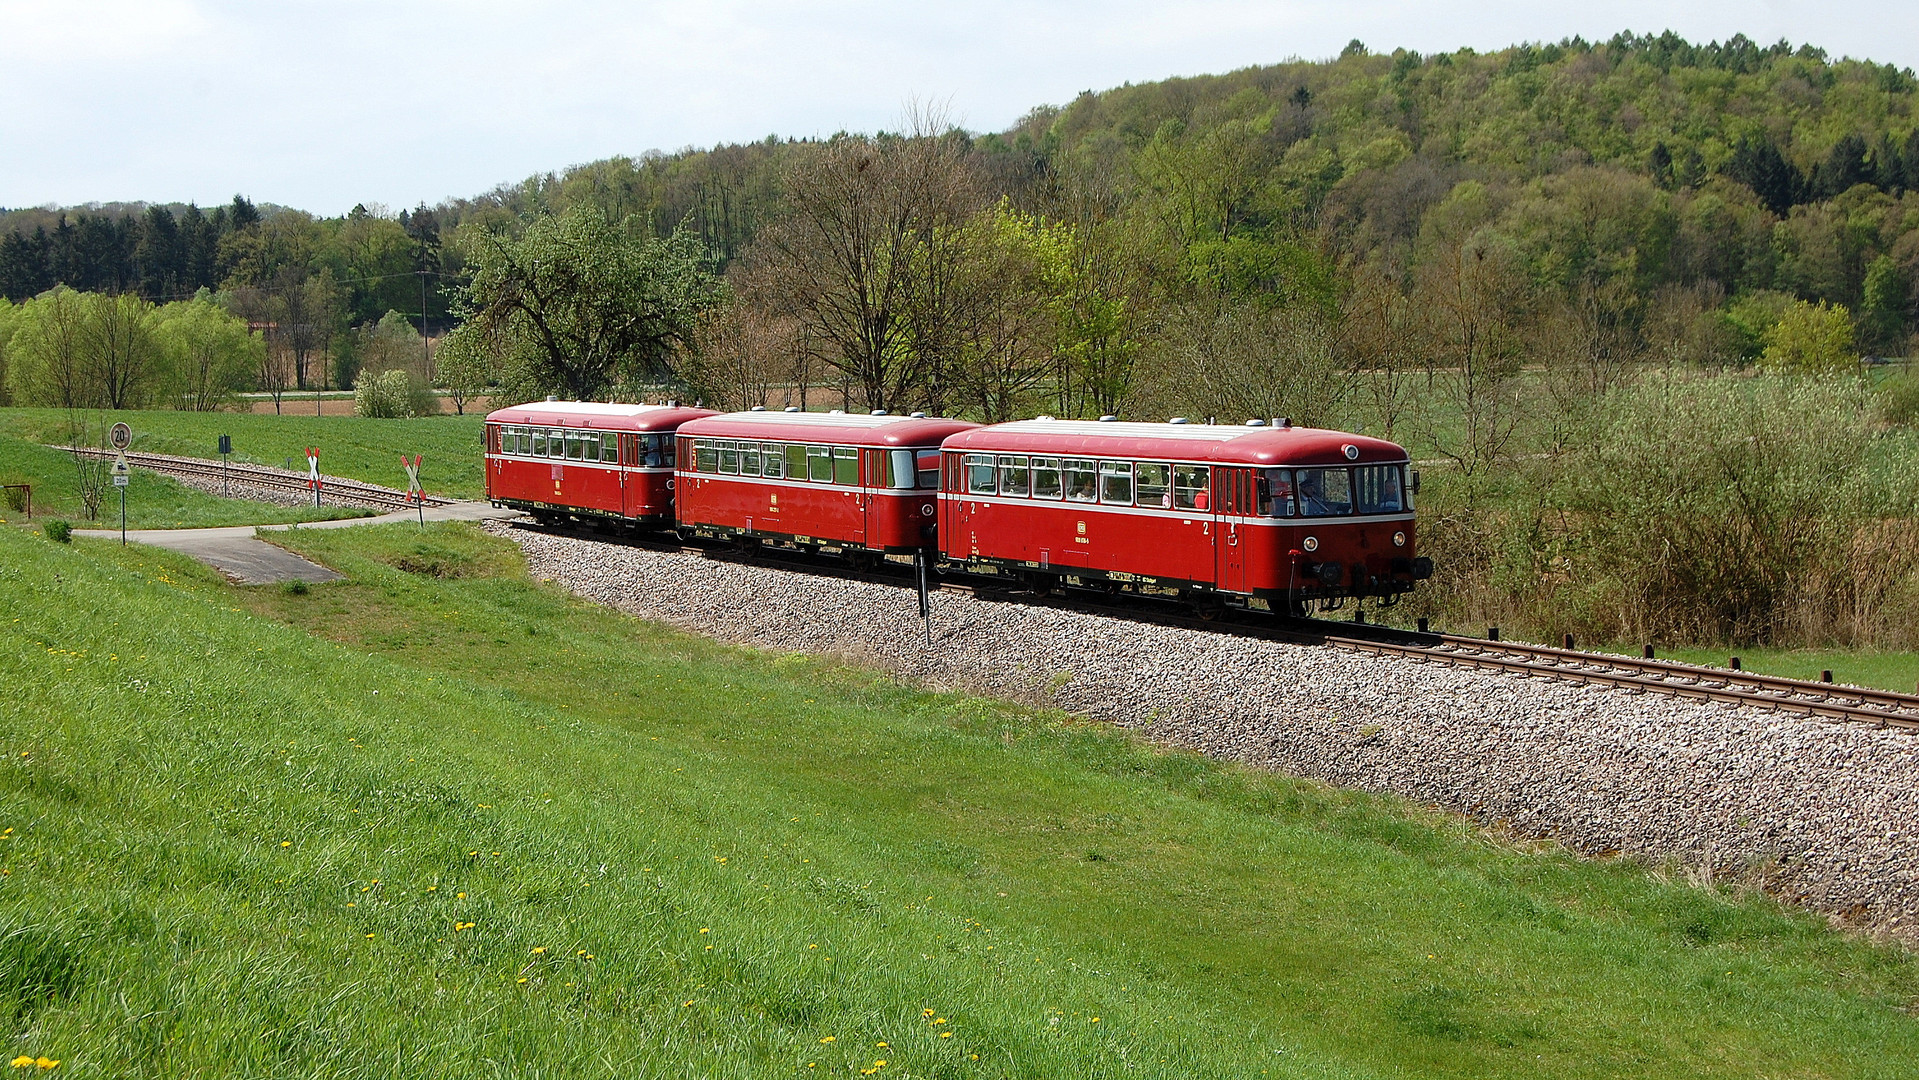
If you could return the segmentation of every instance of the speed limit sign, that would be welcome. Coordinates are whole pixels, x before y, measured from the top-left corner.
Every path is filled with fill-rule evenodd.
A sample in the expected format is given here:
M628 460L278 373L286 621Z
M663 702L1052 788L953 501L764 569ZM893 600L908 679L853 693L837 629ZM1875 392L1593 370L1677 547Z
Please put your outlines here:
M129 448L132 438L132 433L129 425L124 422L116 422L109 431L109 439L112 446L115 450L124 451Z

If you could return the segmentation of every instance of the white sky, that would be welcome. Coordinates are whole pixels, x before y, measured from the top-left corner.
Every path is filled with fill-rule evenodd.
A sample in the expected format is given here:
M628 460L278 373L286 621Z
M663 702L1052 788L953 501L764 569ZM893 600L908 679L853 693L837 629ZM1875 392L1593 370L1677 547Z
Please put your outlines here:
M622 4L589 0L0 0L0 207L119 200L226 202L233 194L335 215L362 201L400 209L614 154L895 126L908 99L939 101L969 130L1003 130L1033 105L1065 103L1082 90L1337 53L1353 37L1384 53L1401 46L1425 52L1671 29L1699 43L1742 33L1764 44L1780 38L1919 69L1919 3L1872 0L1843 4L1785 0L1566 3L1559 0L1160 0L982 0L969 4L890 0L781 0Z

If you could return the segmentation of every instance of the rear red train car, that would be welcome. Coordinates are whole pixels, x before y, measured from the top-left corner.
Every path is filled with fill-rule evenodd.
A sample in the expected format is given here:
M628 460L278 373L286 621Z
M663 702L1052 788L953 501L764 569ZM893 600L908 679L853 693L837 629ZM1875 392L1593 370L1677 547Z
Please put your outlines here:
M1394 443L1336 431L1255 424L1242 427L1040 419L984 427L956 435L944 443L939 537L944 561L972 570L1026 577L1037 582L1115 582L1177 589L1190 595L1262 599L1278 610L1298 610L1310 602L1369 596L1395 598L1431 572L1430 561L1416 556L1407 454Z
M485 417L485 478L487 498L496 505L522 510L545 523L573 516L613 520L651 528L671 528L674 520L674 432L685 422L715 415L715 411L677 406L548 401L503 408Z
M754 537L798 544L904 555L935 547L939 449L946 437L978 427L968 422L919 416L754 411L709 417L686 424L679 431L677 512L681 529L705 535Z

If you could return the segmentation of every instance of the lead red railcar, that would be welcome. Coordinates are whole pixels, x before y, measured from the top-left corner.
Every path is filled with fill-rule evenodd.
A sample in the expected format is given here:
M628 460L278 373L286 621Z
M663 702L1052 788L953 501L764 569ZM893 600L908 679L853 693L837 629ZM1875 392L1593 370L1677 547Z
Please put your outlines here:
M753 411L715 416L685 424L679 431L679 526L684 530L711 536L738 536L850 551L904 554L930 550L935 546L939 453L943 439L978 426L964 421L913 416Z
M1370 596L1394 599L1432 572L1430 561L1416 556L1406 452L1393 443L1348 433L1278 425L1224 426L1040 419L980 427L945 440L939 533L943 559L970 570L1023 576L1037 584L1115 582L1171 588L1200 597L1260 599L1281 610L1301 611L1308 602Z
M683 423L717 414L712 410L676 406L547 401L504 408L488 414L485 421L487 497L493 504L523 510L545 524L573 516L617 521L641 527L670 528L674 525L674 433Z

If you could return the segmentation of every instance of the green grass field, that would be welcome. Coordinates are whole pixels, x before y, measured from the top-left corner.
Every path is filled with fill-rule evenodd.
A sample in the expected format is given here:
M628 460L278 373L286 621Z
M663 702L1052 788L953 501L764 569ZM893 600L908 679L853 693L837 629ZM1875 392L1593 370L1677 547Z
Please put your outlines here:
M236 587L172 553L0 532L0 996L15 1017L4 1053L59 1058L62 1072L88 1076L519 1076L1316 1077L1913 1076L1919 1054L1919 962L1768 902L1685 888L1631 865L1582 862L1548 847L1523 850L1397 803L1149 749L1108 728L995 701L928 693L819 660L745 652L620 616L528 579L513 548L462 525L305 532L285 539L350 576L306 592Z
M130 528L171 528L280 523L366 516L370 511L348 507L293 508L208 494L149 471L134 469L127 485L127 523ZM117 528L120 523L118 490L107 487L98 521L87 521L79 495L78 476L70 454L6 435L0 435L0 483L31 483L34 521L62 517L78 528ZM26 524L26 516L0 503L0 524Z
M429 492L460 498L479 498L483 493L480 417L447 415L397 420L217 412L201 413L160 410L103 413L106 425L123 420L134 429L133 450L217 459L218 435L232 435L236 460L305 470L305 447L319 448L322 472L403 489L407 481L399 460L400 454L423 455L422 482ZM0 408L0 433L46 444L65 444L68 416L63 409Z

